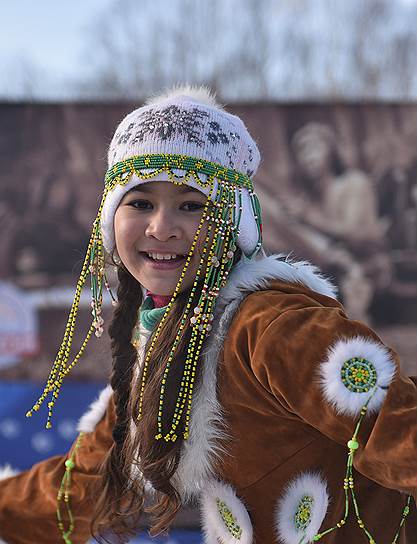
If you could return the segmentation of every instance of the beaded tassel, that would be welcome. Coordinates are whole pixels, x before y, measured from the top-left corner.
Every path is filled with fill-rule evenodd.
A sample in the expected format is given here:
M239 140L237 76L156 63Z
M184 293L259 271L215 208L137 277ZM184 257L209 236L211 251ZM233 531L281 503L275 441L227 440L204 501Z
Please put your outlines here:
M148 154L128 158L116 164L107 171L105 178L105 188L97 216L93 224L93 230L69 315L63 339L43 392L32 408L26 415L30 418L50 396L46 427L50 429L53 409L60 392L64 379L80 359L93 332L99 338L103 332L103 319L101 315L103 282L115 303L105 275L103 243L100 228L101 214L107 194L118 185L126 185L135 174L140 180L149 180L164 172L170 181L177 185L187 184L193 179L202 189L209 190L209 195L186 262L172 297L153 337L144 362L138 410L138 418L142 416L144 390L148 368L149 358L164 324L177 297L204 225L208 226L202 255L190 296L184 311L177 336L172 347L161 389L161 400L158 418L158 439L163 436L167 440L175 440L177 427L185 411L185 425L184 438L188 438L189 417L197 362L204 340L210 331L215 301L220 288L224 286L232 264L238 236L238 227L242 213L242 189L247 188L258 229L258 242L251 256L261 248L262 228L259 202L254 192L251 179L246 175L212 162L184 155ZM183 379L170 431L164 434L162 427L164 394L167 375L181 336L189 320L192 327L191 340L183 370ZM93 319L91 325L80 348L71 363L69 362L82 290L89 274L92 298L91 304ZM197 293L198 283L204 272L203 292ZM185 171L184 175L177 175L174 170ZM196 313L189 319L192 306ZM205 179L199 176L204 173Z
M145 357L143 366L140 395L139 395L138 418L141 419L143 408L143 400L144 392L148 370L150 356L171 309L179 293L183 280L188 269L189 264L194 253L203 226L206 222L208 210L210 203L209 197L206 202L200 222L196 232L182 272L170 301L167 306L164 314L153 336ZM168 369L173 358L173 354L177 346L181 335L185 327L188 314L191 304L189 299L186 305L185 312L181 320L179 330L174 341L173 346L167 360ZM164 393L166 380L164 376L162 381L161 394L162 396ZM196 289L196 280L191 290L190 299L193 297ZM158 413L158 421L162 417L162 413Z
M93 224L93 231L88 246L87 251L75 292L74 298L67 322L63 339L43 392L31 409L26 413L26 417L31 417L34 412L38 411L46 399L50 396L48 404L48 414L46 428L51 428L51 421L54 405L58 398L65 377L77 363L84 352L88 342L94 331L97 336L101 336L103 329L103 321L101 317L102 293L102 284L104 277L104 257L100 226L100 216L109 189L107 187L104 192L97 216ZM92 308L93 320L79 350L70 364L68 364L74 335L82 290L87 280L89 274L90 276L92 299L91 304Z
M349 514L349 506L351 500L357 523L363 531L368 539L369 544L376 544L376 542L366 526L360 515L360 511L356 495L354 489L354 481L353 462L355 453L359 446L358 439L358 435L361 424L366 414L370 402L376 390L375 389L361 410L359 419L357 423L352 437L347 444L349 451L346 472L343 485L345 497L345 512L343 518L334 526L314 536L312 541L318 541L326 535L341 527L346 524ZM410 495L404 508L398 531L391 544L395 544L398 540L401 529L409 512L409 508L411 497Z
M165 385L174 353L180 337L180 331L177 336L163 377L158 415L158 432L155 438L175 441L177 437L176 430L185 411L185 427L183 435L186 440L189 435L189 425L194 382L196 375L196 368L203 343L211 329L212 325L214 304L220 288L224 285L233 261L234 252L230 250L231 232L234 227L233 223L234 193L228 185L222 185L215 201L215 208L210 222L216 224L211 246L208 251L209 232L206 238L206 242L191 294L185 310L185 320L188 315L203 266L208 263L201 293L197 304L194 308L194 314L190 320L192 331L187 353L179 394L174 411L171 427L168 433L164 434L162 427Z
M65 544L72 544L70 537L75 527L74 517L71 510L70 503L71 475L72 471L75 466L75 461L74 461L76 452L80 446L83 437L83 433L80 433L78 437L70 457L65 462L65 472L57 496L57 512L58 526L62 534ZM66 511L69 523L68 529L65 529L63 515L61 511L62 501L64 501Z

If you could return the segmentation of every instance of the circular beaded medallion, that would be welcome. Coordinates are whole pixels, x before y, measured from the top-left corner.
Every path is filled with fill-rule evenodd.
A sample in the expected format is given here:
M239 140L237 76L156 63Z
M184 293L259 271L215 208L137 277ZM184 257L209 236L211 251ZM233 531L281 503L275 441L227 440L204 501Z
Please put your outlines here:
M314 503L314 499L310 496L306 495L301 498L294 516L294 520L295 526L297 530L302 531L306 530L309 525L311 521L312 510Z
M377 373L375 367L369 360L358 357L354 357L346 361L345 361L341 369L341 379L346 388L350 391L356 393L367 393L375 387L377 383Z

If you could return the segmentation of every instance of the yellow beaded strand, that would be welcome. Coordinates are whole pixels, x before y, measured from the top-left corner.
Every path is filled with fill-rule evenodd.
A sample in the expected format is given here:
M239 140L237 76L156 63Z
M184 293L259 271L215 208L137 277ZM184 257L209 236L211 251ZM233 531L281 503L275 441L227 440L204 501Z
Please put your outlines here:
M87 251L75 292L74 299L69 315L65 329L64 336L51 370L44 389L41 395L31 409L26 413L26 417L32 417L33 413L39 410L50 393L52 397L48 403L48 413L46 425L48 429L52 426L51 422L54 406L58 398L64 378L77 363L84 352L87 344L95 328L95 324L97 315L97 308L101 308L102 298L101 288L96 292L97 300L93 300L93 311L95 311L95 317L78 352L70 365L68 365L76 324L82 290L86 282L88 274L95 275L95 281L101 286L102 279L104 268L104 259L100 229L100 218L105 199L109 189L105 189L96 219L93 224L93 231L88 246ZM96 263L97 271L91 271L92 262Z
M177 334L170 352L162 380L159 405L158 414L158 432L155 439L162 439L163 432L162 423L164 400L164 395L169 372L174 355L185 326L192 307L192 301L194 300L197 286L200 278L203 267L206 262L205 256L207 253L207 243L212 230L212 225L209 221L208 226L206 239L202 249L202 256L196 274L190 296L186 304L184 312L181 321L179 330ZM182 397L184 403L187 392L190 375L189 362L187 356L184 366L182 380L180 386L179 397L176 404L170 436L175 441L176 437L175 430L180 420L177 416L180 400ZM190 339L190 346L193 340ZM168 440L166 435L164 440ZM190 318L192 323L193 317Z
M166 310L151 340L151 342L144 360L143 367L138 406L138 419L142 418L143 408L143 399L148 370L149 362L151 354L156 344L156 342L172 307L179 293L181 286L197 244L200 237L201 230L205 224L210 203L211 192L209 196L207 199L200 222L198 226L188 254L186 260L184 267L181 273L180 277L170 301L167 306ZM180 336L184 330L187 314L191 306L190 300L189 302L188 300L185 311L186 312L181 321L180 327L175 339L173 347L175 349L178 344ZM172 349L166 364L170 364L173 358L173 351ZM210 187L212 193L214 184ZM195 281L193 286L194 288L196 284Z
M164 401L165 383L163 383L161 388L160 403L158 414L158 432L156 439L164 438L167 441L171 440L175 441L177 437L176 430L182 416L184 407L187 401L192 375L196 373L192 363L194 358L195 348L195 329L193 328L186 359L178 398L176 404L170 431L163 436L162 424L162 418ZM209 230L205 241L199 266L194 283L193 287L196 287L203 267L207 264L214 253L220 226L216 224L211 248L207 258L207 247L209 239ZM186 304L185 317L187 317L191 308L191 302L194 297L190 297ZM198 315L202 309L197 305L194 309L194 313ZM167 365L164 376L165 381L171 365ZM216 207L212 218L216 219L218 211ZM195 325L195 314L191 319L191 326ZM210 270L210 266L207 266L206 277ZM173 359L174 351L172 350L170 355ZM176 340L181 336L178 332ZM211 232L211 222L208 228Z
M192 347L194 347L196 341L198 340L198 344L195 349L194 353L190 353L189 357L194 359L194 363L189 371L190 375L190 380L189 389L187 397L187 408L185 414L185 420L184 439L189 439L189 428L191 413L193 394L193 390L196 374L196 367L201 351L205 339L209 330L206 326L200 334L196 331L202 331L199 327L199 322L197 321L193 330L194 341ZM208 305L205 311L210 316L215 302L215 297L210 297L208 300ZM207 326L211 328L211 324ZM182 414L183 405L181 412ZM184 402L185 404L185 397Z
M203 290L198 304L194 309L194 315L191 319L192 332L184 369L184 375L176 405L171 430L164 436L165 440L175 440L177 436L175 431L183 415L185 404L187 404L187 409L185 415L185 421L184 438L187 439L189 435L189 425L194 383L196 375L196 368L204 340L211 329L212 310L221 285L226 280L227 274L225 270L225 264L230 262L233 258L233 252L226 251L233 224L233 214L231 208L234 204L234 192L226 187L226 198L221 197L217 212L213 217L216 227L215 233L209 254L208 262L212 263L212 259L216 259L215 264L208 267L204 281L204 288L209 289L212 274L213 288L206 296ZM230 217L228 223L223 217L219 217L222 214ZM215 254L221 255L221 264ZM206 260L203 253L202 261ZM204 252L208 251L206 246ZM160 411L162 412L162 405Z

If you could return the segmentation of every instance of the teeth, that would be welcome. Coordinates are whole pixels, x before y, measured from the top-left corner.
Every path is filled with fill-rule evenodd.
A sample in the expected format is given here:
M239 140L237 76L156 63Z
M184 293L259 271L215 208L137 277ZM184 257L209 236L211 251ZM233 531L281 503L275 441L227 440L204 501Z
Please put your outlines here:
M169 260L177 258L178 255L176 254L164 254L152 253L148 252L148 256L153 259L156 260Z

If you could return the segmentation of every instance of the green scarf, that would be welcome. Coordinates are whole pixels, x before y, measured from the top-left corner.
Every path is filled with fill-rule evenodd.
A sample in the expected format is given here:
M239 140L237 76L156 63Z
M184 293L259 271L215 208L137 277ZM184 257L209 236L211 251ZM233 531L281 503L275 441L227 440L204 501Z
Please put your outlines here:
M144 301L140 308L139 313L139 318L140 322L146 330L152 332L156 326L162 318L166 309L166 306L158 308L154 308L154 304L152 298L149 296L147 296Z

